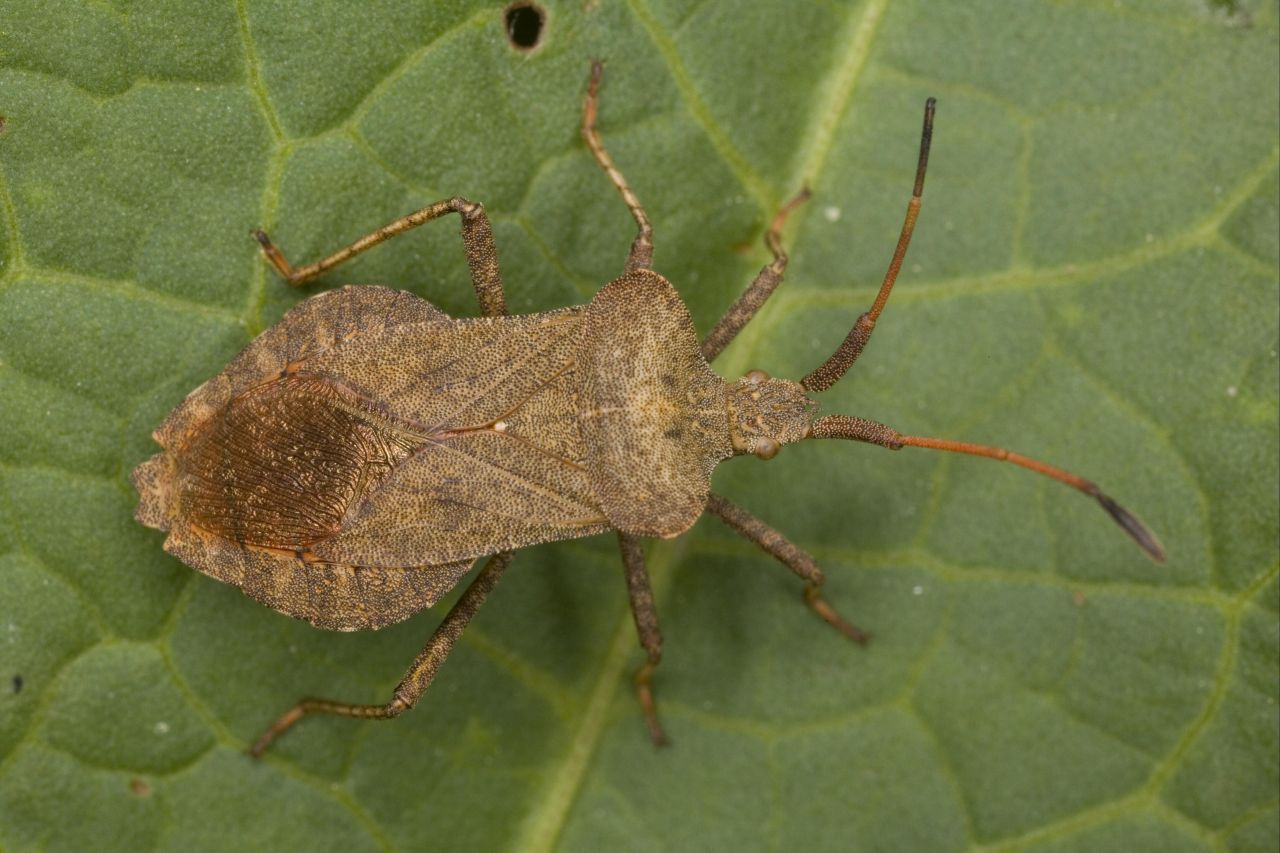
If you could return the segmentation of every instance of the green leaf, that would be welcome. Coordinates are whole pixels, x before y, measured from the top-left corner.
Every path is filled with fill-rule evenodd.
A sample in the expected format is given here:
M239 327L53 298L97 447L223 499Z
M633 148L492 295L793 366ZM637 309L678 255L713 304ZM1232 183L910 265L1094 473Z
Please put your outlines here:
M508 45L499 2L9 2L0 11L0 848L11 849L830 849L1275 850L1280 840L1277 433L1280 290L1276 3L1177 0L1123 4L550 1L542 46L526 55ZM1093 477L1158 531L1170 562L1153 565L1087 500L1041 477L982 460L825 441L786 448L776 461L730 460L714 485L814 554L826 570L828 599L875 638L856 649L802 607L799 580L712 519L648 551L666 648L654 685L673 747L650 746L628 676L641 661L611 535L523 551L416 710L391 723L307 718L259 763L241 751L300 695L382 703L441 616L440 608L375 634L326 634L273 612L164 555L161 535L135 523L128 471L156 449L148 435L168 411L302 296L271 275L247 232L262 224L295 262L313 259L416 207L458 193L485 203L493 219L511 307L524 313L581 302L621 270L634 225L577 136L589 57L608 60L599 119L607 146L655 221L657 266L684 294L705 331L768 258L760 237L777 206L806 184L815 196L787 222L788 280L716 366L728 377L754 367L797 378L827 356L875 294L908 198L924 97L940 99L925 204L902 278L864 358L821 402L825 411L869 416L914 433L1005 445ZM446 221L380 246L318 284L381 283L407 288L460 316L476 313L455 223Z

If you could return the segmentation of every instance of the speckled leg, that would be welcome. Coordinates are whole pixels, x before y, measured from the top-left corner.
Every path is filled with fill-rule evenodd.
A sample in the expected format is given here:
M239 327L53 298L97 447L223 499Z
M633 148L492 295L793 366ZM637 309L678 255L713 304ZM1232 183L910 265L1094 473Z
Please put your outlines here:
M734 530L784 564L806 582L804 600L815 613L857 644L865 644L870 636L842 618L820 593L825 577L812 557L753 515L725 498L714 493L709 496L707 509Z
M465 628L494 587L511 560L511 552L505 552L491 557L438 627L395 689L392 700L382 705L349 704L322 699L305 698L278 718L257 740L249 750L250 756L259 757L282 734L309 713L325 713L364 719L390 719L413 707L430 684Z
M788 262L788 257L781 244L781 230L789 214L811 195L806 187L781 207L776 213L764 238L766 244L774 259L763 267L749 286L722 317L701 344L702 355L709 362L715 359L755 315L781 282Z
M659 721L651 686L651 678L661 659L662 638L650 583L645 566L642 547L639 538L619 532L618 536L632 611L640 643L647 653L647 661L636 671L633 680L651 738L656 746L668 745L669 741Z
M293 268L261 229L253 232L266 258L288 283L295 286L301 285L380 243L429 221L455 211L461 216L463 241L473 284L484 316L501 316L507 313L504 292L498 266L491 225L481 204L459 197L455 197L435 203L394 221L361 238L320 261L298 268Z
M619 192L637 224L637 235L633 241L625 268L626 272L650 268L653 255L652 226L637 197L607 152L596 128L599 89L603 71L603 63L596 59L592 64L587 96L584 101L581 131L584 139L593 156Z

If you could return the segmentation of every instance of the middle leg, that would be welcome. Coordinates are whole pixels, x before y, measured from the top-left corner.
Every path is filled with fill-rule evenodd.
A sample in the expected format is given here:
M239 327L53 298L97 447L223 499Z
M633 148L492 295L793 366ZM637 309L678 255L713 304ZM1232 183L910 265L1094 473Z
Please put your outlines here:
M650 680L661 659L662 638L650 583L645 566L641 543L638 538L619 531L618 536L632 612L640 643L647 653L647 661L636 672L633 678L635 687L652 741L657 746L667 745L669 741L658 719Z

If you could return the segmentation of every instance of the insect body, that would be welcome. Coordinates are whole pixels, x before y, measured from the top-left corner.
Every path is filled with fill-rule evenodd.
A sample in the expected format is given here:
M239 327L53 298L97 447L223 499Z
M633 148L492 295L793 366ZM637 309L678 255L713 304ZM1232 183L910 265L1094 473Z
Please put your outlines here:
M488 221L481 206L458 197L438 203L387 226L316 264L294 270L261 231L256 233L267 257L289 282L302 283L383 240L444 214L457 213L483 318L454 319L411 294L378 287L345 287L302 302L174 410L154 434L164 450L135 469L139 521L169 532L164 548L189 564L278 610L330 630L374 629L396 622L441 599L481 557L488 561L431 638L386 705L356 705L306 698L275 722L250 750L256 755L307 712L390 718L413 706L519 547L617 530L636 625L648 658L634 679L654 742L664 742L649 683L661 656L661 637L638 538L678 536L707 509L795 571L806 582L805 599L818 614L857 642L866 636L840 617L821 595L823 575L812 558L741 508L710 491L711 470L727 456L750 454L772 459L782 445L810 438L849 438L896 449L909 445L993 456L1042 472L1093 496L1155 559L1161 548L1145 527L1087 480L1001 449L904 435L871 420L839 416L816 418L809 394L828 388L843 375L865 346L898 272L920 207L934 105L927 105L916 183L901 238L878 298L830 359L798 383L756 372L726 383L708 365L777 287L787 262L777 236L790 205L782 209L766 237L775 257L703 342L673 285L649 268L653 234L643 210L594 130L601 66L594 65L584 113L583 136L637 220L638 231L623 274L603 287L588 305L508 317Z

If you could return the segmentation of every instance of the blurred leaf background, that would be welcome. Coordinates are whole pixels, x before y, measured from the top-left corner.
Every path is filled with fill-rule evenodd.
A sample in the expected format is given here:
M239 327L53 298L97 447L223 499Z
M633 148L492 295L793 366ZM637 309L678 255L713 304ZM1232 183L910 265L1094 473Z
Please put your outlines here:
M501 3L7 0L0 12L0 847L7 849L413 849L1268 850L1280 844L1277 755L1278 22L1276 2L714 2L548 0L542 45L524 54L507 41ZM301 297L268 274L247 231L263 224L294 261L311 260L424 203L461 193L489 207L513 311L536 311L584 301L622 268L633 225L576 134L590 56L608 60L600 121L607 144L655 221L657 268L678 286L705 331L768 257L759 238L777 205L807 183L815 196L787 225L793 262L783 288L717 365L727 377L754 367L797 378L825 357L875 293L909 194L923 98L941 102L924 210L899 288L856 371L822 397L823 410L875 417L911 432L1004 444L1094 477L1160 532L1171 561L1152 565L1086 499L1007 465L825 441L789 448L767 466L749 458L725 463L714 484L820 558L833 603L876 637L857 650L804 610L795 578L712 520L648 551L667 648L655 686L674 746L657 752L647 741L628 675L640 661L611 536L523 552L417 710L389 724L310 718L259 763L241 750L300 694L382 702L442 614L438 608L378 634L329 635L270 611L164 555L159 534L135 524L128 470L155 450L148 434L170 409ZM476 313L455 222L442 222L378 248L318 284L382 283L410 289L457 315Z

